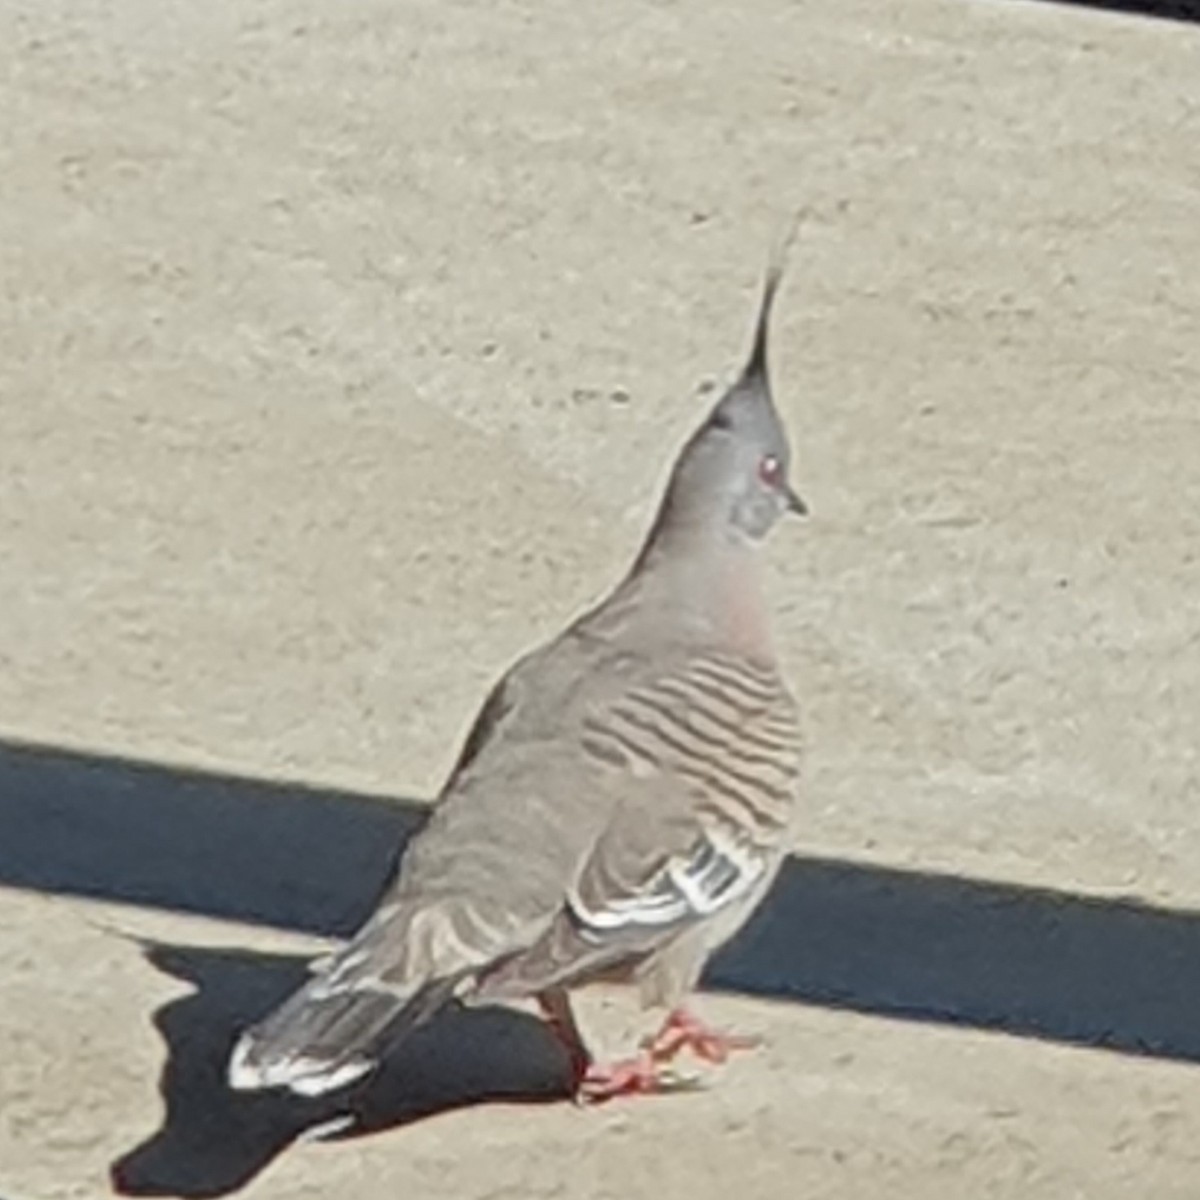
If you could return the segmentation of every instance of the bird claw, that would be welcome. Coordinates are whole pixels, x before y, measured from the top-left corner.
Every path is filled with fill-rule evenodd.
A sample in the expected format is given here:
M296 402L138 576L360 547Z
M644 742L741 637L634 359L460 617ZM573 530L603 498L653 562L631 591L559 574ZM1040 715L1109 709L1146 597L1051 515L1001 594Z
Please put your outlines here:
M576 1102L584 1105L600 1103L621 1096L650 1094L658 1090L660 1083L660 1074L657 1063L647 1053L636 1057L607 1064L589 1063L579 1079L575 1095Z
M573 1097L582 1106L599 1104L618 1097L703 1089L703 1081L697 1077L679 1072L669 1064L686 1048L700 1060L712 1064L724 1063L733 1051L754 1048L761 1039L730 1034L712 1029L685 1009L677 1008L670 1013L658 1033L644 1040L636 1056L606 1064L594 1062L584 1045L565 994L560 991L548 991L537 996L549 1026L568 1053L573 1081Z
M756 1048L762 1041L756 1037L730 1034L712 1028L686 1010L678 1009L670 1013L659 1032L642 1042L642 1049L656 1063L671 1062L682 1050L689 1049L698 1059L713 1064L724 1064L732 1052Z
M596 1105L620 1097L640 1095L660 1094L698 1089L701 1085L698 1079L666 1069L648 1053L644 1052L635 1057L606 1064L591 1063L579 1080L574 1097L577 1104L584 1106Z

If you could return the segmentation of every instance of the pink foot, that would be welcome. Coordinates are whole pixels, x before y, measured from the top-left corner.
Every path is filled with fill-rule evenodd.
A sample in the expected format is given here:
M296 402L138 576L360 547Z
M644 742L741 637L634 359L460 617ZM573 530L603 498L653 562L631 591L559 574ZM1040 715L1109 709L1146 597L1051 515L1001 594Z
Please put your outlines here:
M681 1007L670 1013L659 1032L642 1043L643 1049L655 1064L671 1062L682 1050L687 1049L704 1061L715 1064L725 1063L733 1051L752 1049L759 1045L759 1038L734 1035L715 1030Z
M645 1052L636 1057L607 1064L590 1063L580 1076L576 1094L577 1102L583 1104L601 1103L620 1096L644 1095L664 1090L664 1082L660 1073L658 1064L650 1053Z

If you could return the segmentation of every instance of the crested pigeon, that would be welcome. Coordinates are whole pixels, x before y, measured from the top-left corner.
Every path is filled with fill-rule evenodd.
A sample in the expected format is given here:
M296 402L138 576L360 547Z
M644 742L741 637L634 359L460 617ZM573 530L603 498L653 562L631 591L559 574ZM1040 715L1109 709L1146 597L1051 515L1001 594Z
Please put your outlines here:
M453 999L466 1005L534 998L570 1055L576 1096L588 1100L665 1088L671 1060L684 1048L714 1062L745 1042L707 1027L684 1005L711 953L735 933L765 896L785 854L801 764L797 706L776 664L761 581L760 546L781 516L807 510L789 483L790 448L768 384L767 355L771 310L782 273L782 250L768 264L746 364L678 454L653 524L629 571L612 592L555 638L517 661L488 694L424 828L411 840L374 914L344 946L315 966L309 980L237 1041L227 1070L234 1089L284 1087L304 1096L326 1093L366 1076L401 1037ZM571 1012L569 991L600 978L639 983L643 1002L669 1010L661 1030L627 1060L605 1066L592 1060Z

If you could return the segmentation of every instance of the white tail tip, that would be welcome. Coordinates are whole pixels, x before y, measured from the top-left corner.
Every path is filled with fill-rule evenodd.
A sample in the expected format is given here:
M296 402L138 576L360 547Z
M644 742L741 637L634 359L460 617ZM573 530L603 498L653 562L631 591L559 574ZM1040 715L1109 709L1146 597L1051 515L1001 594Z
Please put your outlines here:
M304 1097L314 1097L342 1088L368 1074L375 1065L372 1060L357 1059L334 1065L322 1060L300 1056L269 1062L253 1062L253 1041L245 1034L234 1047L227 1069L227 1082L232 1090L245 1091L284 1088Z

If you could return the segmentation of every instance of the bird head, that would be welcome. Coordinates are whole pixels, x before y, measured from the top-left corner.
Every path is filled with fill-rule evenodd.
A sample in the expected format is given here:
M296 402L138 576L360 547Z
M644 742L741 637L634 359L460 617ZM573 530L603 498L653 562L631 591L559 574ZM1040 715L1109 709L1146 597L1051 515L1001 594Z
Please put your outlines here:
M768 268L756 317L751 352L738 378L720 398L680 452L672 471L659 522L702 526L754 542L761 541L785 513L805 514L808 509L789 483L790 446L770 388L767 361L771 311L783 270L783 253L776 252Z

